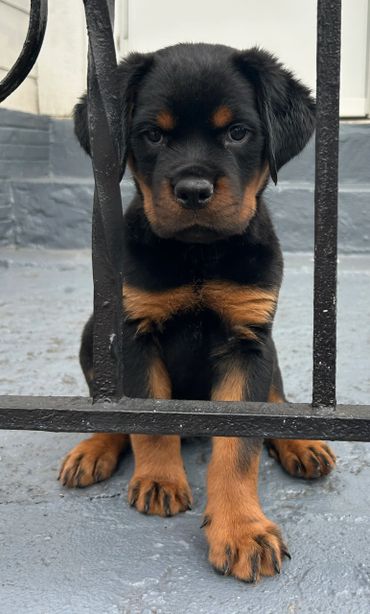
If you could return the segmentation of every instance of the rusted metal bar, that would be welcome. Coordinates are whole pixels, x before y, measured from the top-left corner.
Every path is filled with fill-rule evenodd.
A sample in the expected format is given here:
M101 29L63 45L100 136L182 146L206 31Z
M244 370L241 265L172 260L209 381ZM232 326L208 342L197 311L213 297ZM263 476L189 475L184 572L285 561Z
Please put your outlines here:
M117 403L93 403L89 398L73 397L29 397L5 396L0 398L0 428L18 430L32 430L62 432L111 432L169 434L178 433L182 435L264 437L349 440L370 441L370 406L339 405L336 411L332 408L311 409L309 404L238 403L232 402L160 400L124 398Z
M314 407L325 406L335 406L336 400L336 303L337 281L337 233L338 215L337 211L338 191L338 160L339 114L340 59L341 39L341 0L318 0L317 25L317 112L315 190L315 258L314 281L314 322L313 345L313 403Z
M6 99L27 77L35 63L39 54L43 41L47 23L47 12L48 4L47 0L31 0L29 26L24 44L20 54L14 65L0 83L0 102Z

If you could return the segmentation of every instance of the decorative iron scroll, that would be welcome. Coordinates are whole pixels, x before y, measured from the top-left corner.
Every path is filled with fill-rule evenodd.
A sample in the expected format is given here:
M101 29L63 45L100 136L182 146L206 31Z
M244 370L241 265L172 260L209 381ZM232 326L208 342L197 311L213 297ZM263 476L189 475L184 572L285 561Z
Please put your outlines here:
M47 0L31 0L29 25L26 37L21 53L13 66L8 73L0 83L0 102L6 99L27 77L35 63L39 54L43 41L47 23L47 9L48 5Z

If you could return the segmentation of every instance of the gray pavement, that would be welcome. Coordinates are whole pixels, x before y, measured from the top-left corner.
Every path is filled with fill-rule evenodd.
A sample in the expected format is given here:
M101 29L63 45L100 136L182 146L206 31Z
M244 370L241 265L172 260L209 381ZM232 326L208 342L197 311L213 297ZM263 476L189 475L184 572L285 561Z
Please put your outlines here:
M62 614L233 613L289 614L328 613L370 613L370 445L359 443L333 443L339 462L336 472L321 481L307 483L290 477L265 453L262 459L259 491L266 514L281 525L293 558L285 564L281 575L252 586L215 574L207 563L207 550L200 526L205 501L204 480L209 445L207 441L187 440L183 445L185 462L194 494L193 511L170 519L142 516L127 506L127 487L133 465L130 452L124 457L116 475L109 481L84 490L67 491L56 480L59 463L66 452L83 437L77 434L0 432L0 614ZM92 290L89 252L1 248L0 253L0 394L87 394L77 359L80 330L91 310ZM339 313L338 398L340 402L370 403L370 255L341 256L338 305ZM286 272L276 324L275 334L288 397L296 402L310 399L312 313L312 258L308 255L290 254L286 259Z

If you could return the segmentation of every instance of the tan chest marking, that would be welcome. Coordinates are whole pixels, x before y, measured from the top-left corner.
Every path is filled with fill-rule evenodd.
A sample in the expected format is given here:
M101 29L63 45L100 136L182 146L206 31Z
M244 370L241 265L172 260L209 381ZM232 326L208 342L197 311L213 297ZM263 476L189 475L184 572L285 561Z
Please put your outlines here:
M194 288L190 285L164 291L160 292L153 292L142 290L126 284L123 285L123 305L124 311L128 319L138 321L137 333L151 332L153 325L160 327L169 319L177 313L193 309L197 306L198 300Z
M237 336L252 339L257 339L257 335L253 330L253 326L260 326L271 322L275 312L277 300L277 291L263 289L253 286L246 286L224 281L210 281L199 287L188 285L173 289L160 292L150 292L125 284L123 288L123 306L127 318L138 322L137 333L149 333L155 326L160 328L163 324L177 313L199 309L209 309L217 313L223 321L229 325Z
M257 335L253 330L253 326L261 326L272 322L276 308L278 294L276 290L269 290L263 289L253 286L244 286L224 281L215 281L206 283L203 290L204 301L207 307L218 313L221 319L229 324L237 336L252 339L257 339Z

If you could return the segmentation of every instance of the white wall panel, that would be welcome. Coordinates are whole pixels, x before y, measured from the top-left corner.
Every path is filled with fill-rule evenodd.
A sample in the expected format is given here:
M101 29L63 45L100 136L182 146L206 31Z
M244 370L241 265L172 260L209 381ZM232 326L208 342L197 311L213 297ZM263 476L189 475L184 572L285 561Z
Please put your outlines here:
M56 116L70 116L74 105L79 97L86 88L86 68L87 40L83 4L81 0L64 0L55 2L49 2L49 11L48 24L44 42L38 61L38 75L40 112Z
M28 13L29 7L29 0L12 0L10 4L0 0L0 79L4 78L16 60L22 49L28 28L29 17ZM7 108L28 112L38 112L37 67L34 67L29 76L24 82L2 105Z
M184 1L164 0L121 0L122 7L128 2L129 27L128 32L128 50L152 50L179 42L193 41L218 42L241 48L247 48L256 44L272 51L306 83L314 90L316 65L315 55L316 43L316 0L228 0L223 2L214 0L188 0ZM365 111L367 82L366 77L367 66L368 0L343 0L342 73L341 98L341 115L363 115Z

